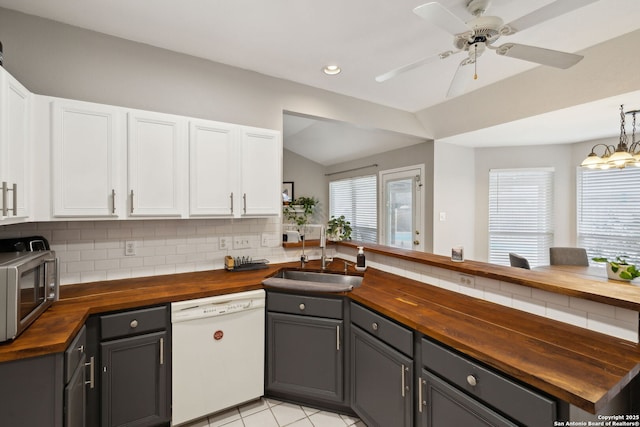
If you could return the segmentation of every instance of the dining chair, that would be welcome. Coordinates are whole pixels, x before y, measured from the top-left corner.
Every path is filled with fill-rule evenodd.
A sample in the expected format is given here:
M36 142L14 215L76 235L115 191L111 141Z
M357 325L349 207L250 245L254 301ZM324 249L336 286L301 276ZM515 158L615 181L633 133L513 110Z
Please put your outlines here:
M510 266L515 267L527 269L530 269L530 265L527 259L524 257L515 253L509 253Z
M586 250L587 249L574 247L552 247L549 249L550 259L550 265L566 265L585 266L589 266L589 262Z

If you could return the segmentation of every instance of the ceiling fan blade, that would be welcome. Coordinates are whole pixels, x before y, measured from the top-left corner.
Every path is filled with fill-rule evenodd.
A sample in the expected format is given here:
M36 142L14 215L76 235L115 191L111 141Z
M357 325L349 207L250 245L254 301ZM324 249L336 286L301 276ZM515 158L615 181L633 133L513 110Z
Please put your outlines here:
M599 0L557 0L549 4L517 19L506 25L511 31L513 33L526 29L555 17L559 16L595 2Z
M465 92L468 84L473 77L474 71L474 61L469 59L470 58L465 58L459 65L454 76L452 80L446 96L448 98L454 97L460 95Z
M378 76L374 79L378 82L383 82L403 73L419 67L430 62L449 56L452 52L445 52L443 53L427 57L415 62L405 65Z
M435 2L431 2L418 6L412 10L413 12L422 18L426 20L431 24L439 27L451 34L454 35L470 31L470 28L458 17L439 3Z
M583 56L549 49L513 43L508 43L496 48L496 53L500 55L511 57L557 68L566 69L574 65L584 58Z

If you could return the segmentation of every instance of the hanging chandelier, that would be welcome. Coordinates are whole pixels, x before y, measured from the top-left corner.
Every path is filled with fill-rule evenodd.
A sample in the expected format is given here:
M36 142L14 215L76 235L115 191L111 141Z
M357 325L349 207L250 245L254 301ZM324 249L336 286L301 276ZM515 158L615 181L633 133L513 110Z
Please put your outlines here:
M629 111L625 113L622 104L620 107L620 136L618 146L602 144L597 144L593 146L591 152L581 164L581 167L593 169L625 168L627 166L632 166L640 167L640 141L636 141L635 135L636 129L636 113L640 113L640 110ZM632 115L632 140L630 145L628 145L628 140L625 128L625 117L628 113ZM602 149L602 156L596 153L597 149Z

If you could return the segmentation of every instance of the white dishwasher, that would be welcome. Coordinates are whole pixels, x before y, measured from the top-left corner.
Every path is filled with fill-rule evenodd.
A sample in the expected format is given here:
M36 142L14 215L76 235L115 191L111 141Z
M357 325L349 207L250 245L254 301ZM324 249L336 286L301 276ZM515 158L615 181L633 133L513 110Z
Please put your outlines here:
M265 292L261 290L251 291L171 303L172 339L172 425L178 425L259 397L264 393Z

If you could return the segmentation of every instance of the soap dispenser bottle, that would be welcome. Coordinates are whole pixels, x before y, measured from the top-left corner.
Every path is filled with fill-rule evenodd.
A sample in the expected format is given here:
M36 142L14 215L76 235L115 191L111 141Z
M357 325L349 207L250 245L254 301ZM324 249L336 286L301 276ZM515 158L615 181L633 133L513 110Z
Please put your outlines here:
M357 259L356 266L359 269L363 269L366 267L365 260L364 249L361 245L358 249Z

